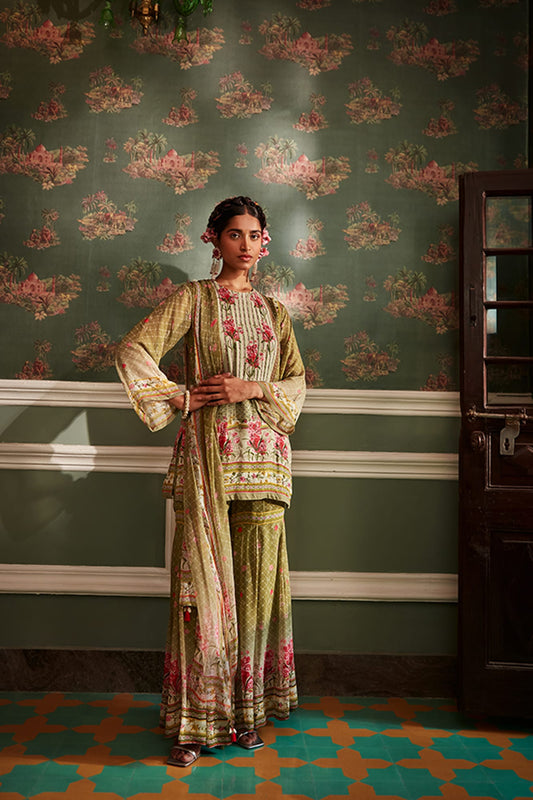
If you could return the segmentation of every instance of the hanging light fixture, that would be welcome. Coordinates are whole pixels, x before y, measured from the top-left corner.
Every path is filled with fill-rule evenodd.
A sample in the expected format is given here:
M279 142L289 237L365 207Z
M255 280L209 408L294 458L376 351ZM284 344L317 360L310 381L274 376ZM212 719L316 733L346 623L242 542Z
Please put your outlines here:
M181 41L187 38L187 19L196 9L198 5L202 5L205 16L213 10L213 0L172 0L178 16L174 37L174 41ZM137 19L142 27L143 35L147 35L150 26L159 20L160 9L158 0L130 0L130 15L132 19ZM114 27L115 23L111 0L105 0L100 19L100 23L107 29Z
M181 41L186 38L187 19L195 10L200 3L203 6L204 16L213 11L213 0L173 0L175 8L178 14L178 19L175 30L174 37L174 41Z
M159 3L155 0L130 0L130 16L134 19L138 19L143 31L143 35L147 35L149 26L159 20Z

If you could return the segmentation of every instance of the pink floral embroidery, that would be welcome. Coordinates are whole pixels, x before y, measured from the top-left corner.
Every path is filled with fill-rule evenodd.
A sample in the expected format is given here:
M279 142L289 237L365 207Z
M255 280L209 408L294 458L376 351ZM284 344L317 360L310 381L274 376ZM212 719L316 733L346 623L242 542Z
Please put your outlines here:
M263 300L257 292L252 292L251 297L253 304L258 308L263 308L264 306Z
M268 443L263 430L259 419L253 419L248 424L249 439L251 447L259 454L264 455L267 451Z
M279 672L286 678L290 677L294 669L294 658L293 643L292 639L284 643L282 650L279 655Z
M235 304L236 298L234 294L226 287L223 286L219 286L218 289L220 299L229 304Z
M275 443L275 449L283 456L281 457L287 458L289 454L287 442L286 437L280 434L276 434Z
M257 342L253 341L247 345L246 352L246 363L254 369L259 369L260 365L260 361L264 358L264 354L258 352L258 346Z
M222 323L225 334L235 341L240 341L240 338L243 333L243 331L241 327L236 326L234 319L230 318L226 318Z
M218 440L221 454L227 456L233 455L233 446L230 438L228 435L228 424L227 420L223 420L217 424L217 428Z
M272 329L266 322L262 322L260 329L258 326L257 331L261 337L263 342L270 343L274 338L274 333Z
M250 655L248 654L241 659L241 681L244 692L252 691L253 687L253 675Z

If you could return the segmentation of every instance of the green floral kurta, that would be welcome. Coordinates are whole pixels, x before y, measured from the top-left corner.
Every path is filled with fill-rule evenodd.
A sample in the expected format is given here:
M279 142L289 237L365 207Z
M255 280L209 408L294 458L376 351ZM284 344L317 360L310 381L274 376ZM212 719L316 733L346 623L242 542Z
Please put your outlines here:
M174 493L177 511L183 509L182 555L177 582L179 589L178 607L196 607L196 648L185 675L181 675L184 694L206 713L207 725L204 744L227 743L235 716L234 684L238 658L238 640L231 538L228 517L228 500L260 500L266 498L287 504L290 498L290 454L286 438L293 430L305 397L304 369L287 311L278 301L255 292L247 293L248 311L242 310L251 325L237 333L247 349L235 348L231 296L238 304L240 292L227 294L213 280L185 283L126 336L117 349L117 369L136 412L153 431L162 428L174 418L176 411L167 401L180 392L158 367L161 357L183 337L185 344L186 385L191 388L202 379L228 371L246 380L258 380L265 398L221 407L205 407L191 414L179 431L164 490Z

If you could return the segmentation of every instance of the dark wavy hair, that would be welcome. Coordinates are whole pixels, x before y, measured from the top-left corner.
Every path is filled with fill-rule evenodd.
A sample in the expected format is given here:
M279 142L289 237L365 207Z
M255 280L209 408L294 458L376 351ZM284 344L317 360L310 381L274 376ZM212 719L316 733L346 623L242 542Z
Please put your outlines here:
M264 212L260 205L247 196L235 196L224 200L217 204L210 216L208 222L208 228L213 230L218 237L226 227L228 222L232 217L241 215L248 214L258 219L262 232L266 226L266 217Z

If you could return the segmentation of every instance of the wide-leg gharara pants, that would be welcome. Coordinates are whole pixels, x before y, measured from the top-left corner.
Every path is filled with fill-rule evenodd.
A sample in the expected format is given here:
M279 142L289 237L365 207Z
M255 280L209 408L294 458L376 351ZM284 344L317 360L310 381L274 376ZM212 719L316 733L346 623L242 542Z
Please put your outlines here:
M228 507L232 544L239 642L237 671L234 688L234 727L239 731L256 729L264 725L269 716L284 720L297 705L297 696L293 648L290 588L284 520L284 504L272 500L230 501ZM167 736L177 736L180 742L196 742L209 746L230 743L232 720L214 719L212 709L202 706L199 692L192 691L185 680L196 649L196 610L192 607L190 621L185 621L183 609L171 600L161 711L161 724ZM183 512L179 507L176 511L176 530L173 552L171 599L181 596L177 566L181 555L181 542L183 527Z

